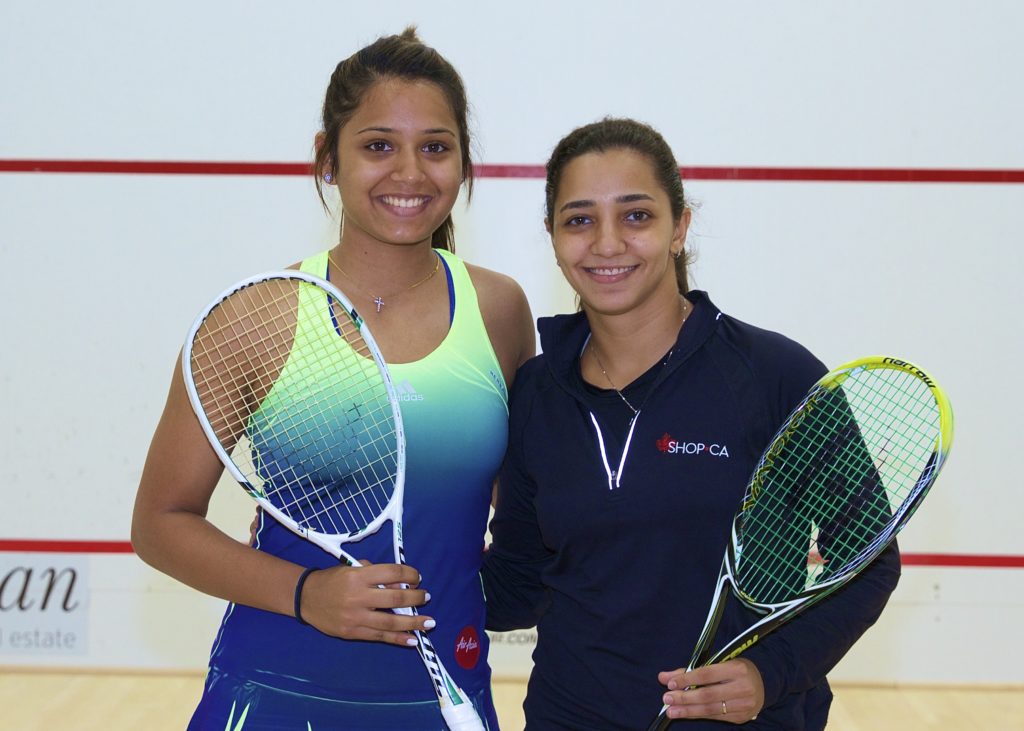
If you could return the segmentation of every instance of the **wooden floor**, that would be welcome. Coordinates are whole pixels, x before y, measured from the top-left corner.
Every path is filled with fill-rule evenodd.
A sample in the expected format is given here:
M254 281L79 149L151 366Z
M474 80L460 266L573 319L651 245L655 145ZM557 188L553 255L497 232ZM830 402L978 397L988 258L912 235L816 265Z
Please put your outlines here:
M17 672L0 668L0 730L9 731L183 731L201 690L201 675ZM828 730L834 731L1024 731L1024 689L999 689L837 686ZM526 688L523 682L495 682L494 693L504 731L518 731L524 727L520 705Z

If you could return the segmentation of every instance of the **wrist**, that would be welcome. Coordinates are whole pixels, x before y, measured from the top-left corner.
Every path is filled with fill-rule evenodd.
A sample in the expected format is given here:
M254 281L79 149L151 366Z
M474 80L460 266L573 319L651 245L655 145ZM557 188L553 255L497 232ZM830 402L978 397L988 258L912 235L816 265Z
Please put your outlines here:
M301 601L305 583L311 573L320 569L309 567L304 570L297 580L294 592L294 615L296 620L303 625L309 624L302 616L301 609Z

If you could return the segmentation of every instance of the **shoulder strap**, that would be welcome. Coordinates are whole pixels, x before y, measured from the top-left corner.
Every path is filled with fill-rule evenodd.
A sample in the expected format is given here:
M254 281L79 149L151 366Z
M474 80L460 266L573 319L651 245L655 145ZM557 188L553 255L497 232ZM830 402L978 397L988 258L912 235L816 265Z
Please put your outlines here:
M482 368L490 373L490 378L503 400L507 400L507 390L496 353L493 348L480 308L477 292L465 263L454 254L442 249L434 249L442 258L449 276L449 291L454 297L454 308L449 335L450 342L473 359Z
M322 278L327 278L328 249L303 260L300 265L300 271Z

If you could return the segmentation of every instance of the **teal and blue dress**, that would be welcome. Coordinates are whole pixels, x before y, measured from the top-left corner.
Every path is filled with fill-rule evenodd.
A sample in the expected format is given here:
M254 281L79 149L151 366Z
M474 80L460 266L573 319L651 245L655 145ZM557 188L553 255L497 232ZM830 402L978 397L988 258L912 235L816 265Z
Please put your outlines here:
M449 283L450 331L434 351L419 361L388 365L399 398L407 442L404 524L405 554L433 598L421 610L438 621L429 636L454 681L466 691L491 731L498 726L491 698L484 600L479 573L493 482L507 444L507 390L482 318L475 290L463 261L445 251L436 249ZM445 727L431 683L415 649L330 637L292 617L229 603L213 645L203 695L189 726L189 731L355 731L388 730L443 731ZM254 547L302 566L325 568L338 563L331 555L278 524L273 518L262 516ZM358 559L379 563L395 562L389 524L378 533L344 548ZM330 279L326 251L302 262L302 271Z

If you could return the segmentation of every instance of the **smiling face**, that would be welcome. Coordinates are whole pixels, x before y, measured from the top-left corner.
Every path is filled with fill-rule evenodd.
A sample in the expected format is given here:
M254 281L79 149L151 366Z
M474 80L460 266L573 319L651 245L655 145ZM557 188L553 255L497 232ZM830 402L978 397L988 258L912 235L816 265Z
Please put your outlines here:
M625 148L583 154L565 165L547 224L560 268L588 312L613 315L667 306L670 301L677 302L678 293L673 254L682 249L689 220L688 209L678 221L674 217L668 195L657 180L649 157Z
M375 242L397 245L413 245L428 242L454 207L462 180L462 163L457 124L449 103L441 89L431 82L388 79L378 83L369 90L352 116L340 131L335 157L337 174L334 183L339 187L344 215L344 239L349 242Z

